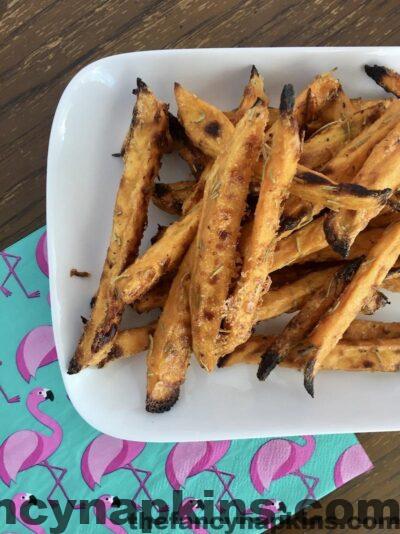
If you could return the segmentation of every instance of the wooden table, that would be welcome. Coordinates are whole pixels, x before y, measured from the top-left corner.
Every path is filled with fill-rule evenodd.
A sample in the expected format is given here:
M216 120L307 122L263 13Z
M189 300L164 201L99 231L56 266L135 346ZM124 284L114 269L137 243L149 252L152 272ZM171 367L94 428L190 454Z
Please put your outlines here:
M0 111L1 117L0 150L0 248L9 245L45 223L45 181L47 146L51 122L62 91L76 72L92 61L111 54L145 49L236 46L399 45L400 10L398 0L345 1L341 0L180 0L85 0L0 0ZM345 498L353 502L361 498L398 498L400 494L400 433L375 433L358 436L376 466L371 473L353 481L328 497ZM284 527L281 532L292 532Z

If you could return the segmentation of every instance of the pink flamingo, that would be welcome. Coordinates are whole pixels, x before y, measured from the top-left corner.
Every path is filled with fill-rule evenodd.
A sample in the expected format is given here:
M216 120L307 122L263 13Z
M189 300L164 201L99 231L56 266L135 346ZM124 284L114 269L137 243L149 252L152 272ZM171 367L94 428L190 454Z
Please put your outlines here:
M217 476L223 487L222 492L216 502L217 509L220 510L220 502L226 493L233 500L235 499L230 490L230 486L235 478L233 474L219 470L216 465L226 454L230 446L231 441L209 441L207 442L188 442L175 444L168 455L165 466L166 474L168 480L172 488L178 490L184 486L186 479L195 476L204 471L212 472ZM227 483L224 479L224 476L228 479Z
M48 501L51 502L51 497L58 487L66 499L70 502L66 492L62 484L62 480L68 470L58 466L51 465L48 460L59 447L62 441L63 432L60 425L53 419L44 413L39 409L39 405L47 400L54 401L54 394L48 389L38 387L34 389L28 394L26 405L30 413L41 423L52 431L51 436L32 430L21 430L14 433L7 437L0 447L0 477L7 486L10 486L12 481L16 481L18 473L32 468L36 466L41 466L47 469L55 482L53 487L48 496Z
M12 397L8 396L3 387L0 386L0 392L3 396L5 399L7 403L16 403L20 402L20 396L18 395ZM0 367L3 363L0 359Z
M22 258L18 256L10 254L4 251L0 251L0 256L5 263L8 270L8 272L2 283L0 283L0 291L7 297L11 296L12 292L4 286L10 278L13 277L24 293L27 298L36 298L40 296L40 291L36 290L31 292L27 291L22 281L18 275L16 269L18 265ZM14 260L12 264L10 260Z
M47 232L45 231L40 238L37 244L36 249L36 260L39 267L45 276L49 276L48 264L47 241Z
M34 505L37 504L37 500L35 496L31 494L27 493L16 493L12 499L15 507L15 516L17 520L29 530L37 534L46 534L44 528L39 525L33 525L26 522L21 512L21 508L25 506L29 503Z
M105 511L109 510L113 507L119 507L121 503L119 497L109 495L108 493L104 495L100 496L98 500L100 500L104 505ZM122 526L114 524L108 517L105 516L104 525L107 529L115 534L126 534L126 530ZM99 516L99 512L96 505L93 510L93 511L97 518Z
M145 447L146 443L123 440L115 438L104 434L100 434L89 443L82 456L81 463L81 470L82 476L90 489L94 490L95 486L101 484L102 477L121 469L125 469L130 471L139 483L139 486L132 499L134 503L141 491L143 491L147 498L151 501L153 500L146 486L146 483L151 475L151 471L137 468L132 465L133 460L138 457ZM144 477L140 477L143 473Z
M192 521L193 517L193 513L196 509L200 508L204 508L203 501L189 497L183 500L179 508L178 512L181 519L182 525L189 528L194 532L198 534L209 534L209 531L201 527L196 521Z
M47 365L57 360L57 356L53 334L53 330L51 326L47 325L43 325L33 329L25 335L19 344L16 353L16 362L19 372L26 382L30 381L31 377L34 377L38 369Z
M269 440L258 449L252 459L250 469L250 476L254 487L262 495L265 489L268 490L272 481L282 478L288 475L293 475L298 476L307 489L307 497L315 498L314 490L319 481L319 478L302 473L301 469L309 460L312 456L314 452L316 444L313 436L303 436L305 443L300 445L288 439L283 438L273 439ZM311 484L307 483L311 480Z
M334 469L334 481L336 488L341 486L350 480L373 468L373 465L367 455L363 448L360 444L356 444L349 447L341 454L336 463Z

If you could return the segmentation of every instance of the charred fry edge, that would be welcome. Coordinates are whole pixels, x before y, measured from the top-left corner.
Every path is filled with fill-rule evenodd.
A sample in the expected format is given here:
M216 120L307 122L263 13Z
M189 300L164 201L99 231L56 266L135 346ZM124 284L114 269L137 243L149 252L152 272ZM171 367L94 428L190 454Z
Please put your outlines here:
M189 194L192 192L196 182L190 181L178 181L180 182L168 183L158 182L154 184L152 199L154 204L159 208L168 213L181 216L183 204Z
M86 323L74 354L69 364L68 373L73 374L90 365L96 365L104 359L111 348L121 320L124 306L114 291L114 279L137 255L147 220L148 205L151 195L151 188L160 167L162 154L167 150L168 144L167 130L168 126L167 116L168 106L157 99L140 78L137 78L137 100L133 109L131 125L127 137L127 149L132 152L133 160L124 155L125 165L116 196L111 235L95 303L92 309L90 320ZM140 136L145 136L148 150L147 158L138 151L132 140L136 134ZM123 205L129 201L129 205L124 214L120 208L120 203Z
M331 279L327 279L326 284L321 288L320 292L315 295L301 308L299 312L288 324L272 346L266 352L261 358L257 373L258 380L265 380L271 372L296 345L310 333L321 316L331 305L334 301L344 290L351 280L361 264L362 258L358 258L338 269Z
M283 87L281 95L280 110L280 117L276 123L277 128L272 141L272 148L263 173L265 175L261 183L260 194L255 210L254 220L243 258L243 265L239 278L231 296L228 300L224 327L230 332L220 337L216 351L224 353L230 352L249 337L255 320L256 308L262 296L262 291L266 292L270 284L266 284L272 263L272 256L275 248L281 205L286 196L295 174L300 153L300 142L297 122L292 113L294 102L294 90L292 84L288 84Z
M376 198L380 204L385 204L392 191L389 187L382 190L369 189L356 183L335 183L326 178L321 173L311 172L304 172L296 173L296 179L302 180L304 182L313 185L324 185L332 187L332 192L340 196L342 194L349 194L361 198Z
M195 246L194 242L186 254L173 281L162 313L154 333L153 341L147 357L147 367L148 371L147 380L146 411L153 413L167 412L178 400L181 385L184 381L189 363L191 351L191 331L188 286L190 282L190 276ZM172 369L175 374L169 375ZM159 389L161 388L162 396Z
M352 279L345 289L339 296L329 311L323 315L321 319L309 336L307 340L310 350L310 359L304 370L304 386L309 395L314 397L314 379L317 372L329 352L334 348L357 315L375 287L381 285L395 263L400 251L400 223L394 223L386 229L381 238L370 250Z
M398 372L400 368L400 340L398 336L359 338L355 337L350 339L343 338L329 355L321 370L339 370L357 372ZM273 336L253 335L250 339L230 354L221 358L218 363L218 368L227 368L242 363L255 365L259 363L261 355L277 338ZM308 360L307 355L303 357L295 354L289 354L287 358L281 362L280 366L302 371ZM346 358L347 353L355 351L356 361L351 364ZM388 360L383 358L393 356Z
M365 65L364 69L367 75L374 80L377 84L383 88L386 92L394 94L396 97L400 97L400 75L391 69L382 66L376 65Z

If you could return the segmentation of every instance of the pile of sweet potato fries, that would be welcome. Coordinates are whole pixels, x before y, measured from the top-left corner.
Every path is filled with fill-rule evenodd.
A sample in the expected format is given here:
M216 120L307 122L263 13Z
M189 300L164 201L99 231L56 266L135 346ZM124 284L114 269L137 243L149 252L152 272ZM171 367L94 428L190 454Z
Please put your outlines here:
M92 311L69 367L70 375L88 366L103 366L112 360L131 356L147 349L147 411L167 412L176 402L193 352L199 364L208 371L242 362L258 364L257 378L264 381L277 365L304 370L304 388L314 396L314 379L319 370L396 371L400 365L400 323L384 323L356 319L360 313L370 315L389 302L381 290L400 291L400 201L396 195L400 187L400 100L393 98L370 100L348 98L333 71L316 77L296 98L291 84L283 86L279 109L270 107L263 78L254 66L238 108L224 112L175 83L178 116L174 117L139 78L132 120L120 154L125 164L115 204L111 238L97 294L92 300ZM148 205L151 200L160 208L179 217L172 225L160 229L143 255L137 255L147 220ZM176 150L189 166L193 180L170 183L156 183L163 155ZM144 327L119 330L123 310L129 303L140 313L160 307L160 319ZM365 66L366 73L390 93L400 97L400 75L381 66ZM297 312L276 336L254 335L255 324L289 312Z

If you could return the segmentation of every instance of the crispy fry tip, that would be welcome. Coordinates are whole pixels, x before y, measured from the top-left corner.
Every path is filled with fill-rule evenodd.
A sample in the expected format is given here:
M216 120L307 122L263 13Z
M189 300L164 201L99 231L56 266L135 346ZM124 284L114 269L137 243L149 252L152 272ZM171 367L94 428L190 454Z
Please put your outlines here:
M334 251L344 258L348 257L350 250L350 243L348 239L344 238L340 239L337 235L332 223L334 213L327 216L324 221L323 225L324 229L325 237L328 243Z
M361 198L369 197L373 197L378 198L380 202L384 204L392 193L392 191L389 187L382 190L377 190L369 189L359 184L353 183L342 183L338 185L338 192L347 192L352 194Z
M80 372L82 368L78 363L78 360L75 354L70 361L67 372L70 375L76 374Z
M217 363L217 367L220 368L221 368L225 367L226 363L228 360L230 355L225 355L221 357L220 357Z
M111 154L113 158L114 157L118 158L122 157L123 153L122 155L122 152L119 152Z
M384 66L374 65L373 66L369 65L365 65L364 68L365 71L368 76L373 79L376 83L380 84L380 81L381 83L383 77L387 74L387 70Z
M259 76L259 72L255 65L253 64L251 68L251 70L250 79L251 79L256 76Z
M281 114L287 114L292 112L294 105L295 98L293 84L285 84L281 94L280 105L279 109Z
M278 365L282 359L279 353L274 350L269 350L262 356L257 372L257 377L260 381L264 381L274 369Z
M161 401L154 399L147 395L146 400L146 411L150 413L163 413L168 411L174 406L177 401L179 397L180 392L179 387L175 387L177 388L172 389L170 395L165 399Z
M306 390L313 399L314 397L314 373L315 363L316 363L315 359L312 359L306 363L304 370L304 386Z

